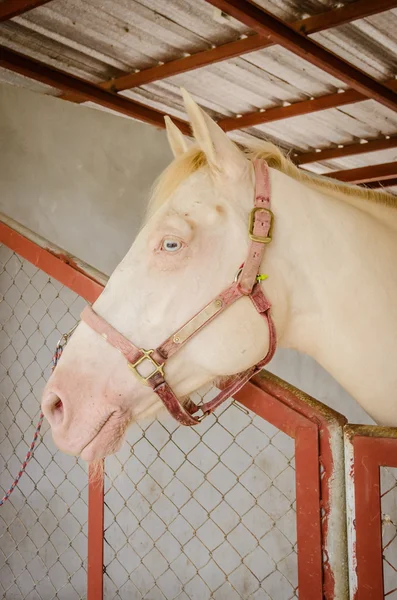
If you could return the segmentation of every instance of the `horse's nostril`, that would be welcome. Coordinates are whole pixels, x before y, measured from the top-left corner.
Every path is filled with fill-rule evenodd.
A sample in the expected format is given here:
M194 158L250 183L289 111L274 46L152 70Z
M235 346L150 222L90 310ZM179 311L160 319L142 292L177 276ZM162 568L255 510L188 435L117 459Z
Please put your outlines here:
M49 422L51 426L58 426L62 424L64 416L64 408L62 400L54 393L49 393L45 399L43 403L42 409L45 416Z

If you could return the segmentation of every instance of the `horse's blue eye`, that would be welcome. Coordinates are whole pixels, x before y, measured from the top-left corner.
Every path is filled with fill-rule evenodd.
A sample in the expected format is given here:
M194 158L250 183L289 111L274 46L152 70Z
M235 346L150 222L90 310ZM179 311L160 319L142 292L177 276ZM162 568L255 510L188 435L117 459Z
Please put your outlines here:
M177 240L171 239L164 239L162 243L162 249L168 252L175 252L179 250L182 246L181 242Z

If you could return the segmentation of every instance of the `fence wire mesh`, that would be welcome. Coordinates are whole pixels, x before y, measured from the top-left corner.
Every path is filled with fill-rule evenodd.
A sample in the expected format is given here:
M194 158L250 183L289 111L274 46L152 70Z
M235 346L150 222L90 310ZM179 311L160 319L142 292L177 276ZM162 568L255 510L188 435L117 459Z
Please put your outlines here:
M75 600L86 597L87 518L87 468L74 458L64 455L55 448L48 427L44 424L43 440L39 443L18 486L10 498L0 509L0 595L6 600L53 600ZM0 492L2 497L17 474L31 442L39 414L41 393L51 370L51 358L61 333L68 331L79 317L84 301L75 294L4 246L0 245Z
M389 467L381 467L381 500L382 522L382 547L383 559L384 589L385 597L392 599L397 599L397 469Z
M119 453L106 461L104 596L106 600L215 599L285 600L297 597L297 572L294 449L293 440L257 416L230 403L213 417L202 422L197 429L180 427L164 413L153 421L136 424L129 430L127 442ZM17 489L0 511L0 590L5 600L75 600L86 596L87 518L87 477L85 465L57 451L45 425L44 435ZM52 353L60 336L75 324L84 304L83 300L4 246L0 246L0 493L4 493L11 483L30 444L39 413L41 392L50 373Z
M297 572L294 449L293 440L257 416L230 403L226 407L205 420L196 428L179 427L168 415L163 414L153 421L134 425L129 431L128 442L118 454L106 460L105 517L105 599L192 600L213 598L217 600L285 600L297 597Z

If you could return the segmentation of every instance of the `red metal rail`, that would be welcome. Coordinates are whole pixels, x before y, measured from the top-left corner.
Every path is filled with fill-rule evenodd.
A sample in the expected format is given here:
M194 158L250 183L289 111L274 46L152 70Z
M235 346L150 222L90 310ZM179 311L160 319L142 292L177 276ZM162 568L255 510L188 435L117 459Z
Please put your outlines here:
M382 534L382 523L380 473L380 467L390 467L397 468L397 428L356 425L348 425L345 429L345 438L347 462L346 469L346 482L349 511L348 518L351 526L349 543L350 563L350 599L355 600L383 600L384 593Z
M254 34L247 37L176 59L136 72L126 73L109 81L101 83L100 87L116 92L140 86L169 77L240 56L244 54L273 46L274 42L269 38ZM364 18L388 10L397 6L397 0L357 0L353 2L288 24L296 31L308 35L345 24L357 19ZM81 102L85 99L76 94L64 94L62 98L75 102ZM238 120L233 118L228 121L235 123L235 129L243 126L238 124Z
M326 49L312 40L297 32L287 24L264 10L246 0L206 0L211 4L237 19L261 35L268 36L274 41L293 53L342 81L365 96L379 102L392 110L397 111L397 94L365 73Z
M27 12L33 9L42 5L46 4L52 0L3 0L0 4L0 23L10 19Z
M96 85L39 61L0 45L0 66L4 68L63 91L72 91L101 106L161 128L165 128L164 113L119 95L114 94ZM175 122L184 134L190 134L190 126L182 120L174 118Z
M387 186L387 180L394 180L397 176L397 161L393 162L385 163L363 167L333 171L326 174L327 177L331 177L340 181L356 184L361 184L375 182L382 182Z
M298 548L298 577L299 597L308 600L332 600L347 597L346 532L344 494L343 426L346 422L346 418L271 374L264 371L257 376L238 393L235 398L246 407L291 437L295 439L296 493Z
M103 290L103 286L84 273L69 264L46 249L39 246L5 224L0 222L0 242L69 288L89 302L93 303ZM93 477L90 471L88 501L88 537L87 600L101 600L103 587L103 536L104 502L103 475L99 474Z

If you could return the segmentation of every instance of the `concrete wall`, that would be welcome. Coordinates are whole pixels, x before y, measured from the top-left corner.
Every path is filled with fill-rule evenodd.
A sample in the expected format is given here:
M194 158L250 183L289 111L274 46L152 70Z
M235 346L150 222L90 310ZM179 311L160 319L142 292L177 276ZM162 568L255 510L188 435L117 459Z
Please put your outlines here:
M77 106L58 100L7 86L0 86L0 176L2 183L0 210L17 221L105 273L110 273L131 245L143 217L150 187L156 177L168 163L171 157L164 132L147 125L89 108ZM286 380L345 414L352 422L371 422L364 412L323 369L310 358L291 351L279 350L269 369Z
M105 273L110 274L132 243L142 220L150 188L154 180L170 161L171 155L164 131L135 121L30 92L24 89L2 85L0 91L0 177L2 184L0 210L17 221Z

